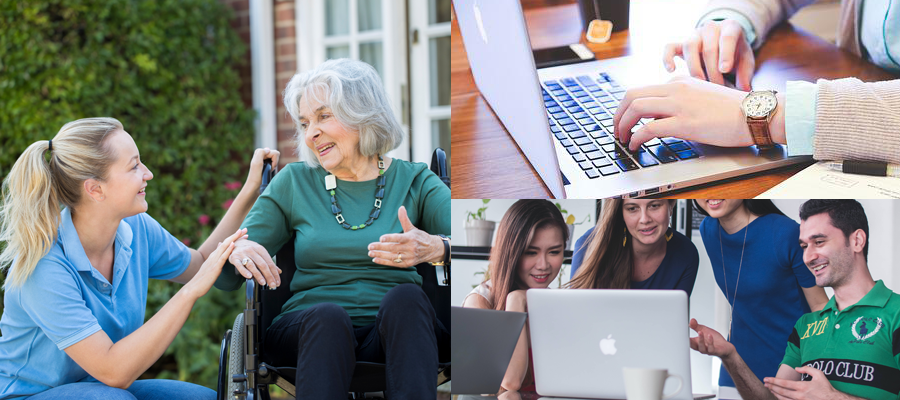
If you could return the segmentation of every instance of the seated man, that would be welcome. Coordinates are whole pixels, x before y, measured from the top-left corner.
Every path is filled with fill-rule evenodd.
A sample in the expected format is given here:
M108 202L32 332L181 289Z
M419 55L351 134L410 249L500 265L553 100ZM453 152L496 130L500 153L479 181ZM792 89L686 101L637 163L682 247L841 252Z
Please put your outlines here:
M769 377L760 382L735 350L719 333L692 320L691 326L699 336L691 339L691 347L699 352L720 357L743 399L897 399L900 388L900 360L897 356L900 343L894 343L900 336L900 296L889 289L880 281L873 281L867 265L868 239L868 222L862 206L856 200L809 200L801 206L800 244L804 251L804 262L814 272L817 286L834 288L834 295L822 310L805 314L800 318L788 340L785 356L775 378Z

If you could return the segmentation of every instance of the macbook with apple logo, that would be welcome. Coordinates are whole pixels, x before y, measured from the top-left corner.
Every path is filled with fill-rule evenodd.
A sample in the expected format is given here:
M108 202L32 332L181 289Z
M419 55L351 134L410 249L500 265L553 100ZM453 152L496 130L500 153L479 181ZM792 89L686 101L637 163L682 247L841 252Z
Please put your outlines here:
M616 399L626 399L622 369L627 367L668 369L668 373L682 377L684 385L673 398L684 400L709 397L692 395L691 387L688 297L684 291L675 290L529 290L527 294L529 323L533 356L536 390L541 396ZM679 383L677 379L668 379L664 392L668 394L676 390Z

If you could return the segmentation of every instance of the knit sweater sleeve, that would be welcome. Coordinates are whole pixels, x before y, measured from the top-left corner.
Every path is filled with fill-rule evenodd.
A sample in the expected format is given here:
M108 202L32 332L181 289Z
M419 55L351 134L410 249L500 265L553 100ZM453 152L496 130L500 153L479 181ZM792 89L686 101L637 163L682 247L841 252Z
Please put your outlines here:
M835 80L817 80L818 90L816 106L816 122L813 157L818 160L867 160L900 163L900 79L878 82L863 82L855 78L846 78Z

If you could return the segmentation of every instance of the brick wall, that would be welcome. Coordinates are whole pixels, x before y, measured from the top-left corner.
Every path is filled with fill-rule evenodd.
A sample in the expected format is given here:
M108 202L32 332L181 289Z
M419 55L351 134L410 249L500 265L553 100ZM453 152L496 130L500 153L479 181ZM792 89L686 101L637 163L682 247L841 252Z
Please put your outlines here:
M297 69L296 56L295 6L294 0L275 0L273 10L274 14L273 18L274 22L273 30L276 80L275 85L276 99L277 137L278 149L282 155L280 161L281 165L298 160L293 141L295 130L291 119L283 106L282 93L288 82ZM249 0L220 0L224 4L232 8L235 14L231 24L248 48L245 58L245 63L238 69L242 81L241 90L241 96L248 109L253 107L252 91L251 54L249 49L250 41L250 29Z
M274 4L274 38L275 70L276 84L275 88L276 96L275 103L277 107L276 112L278 149L281 153L280 164L284 164L298 160L298 154L296 154L294 140L295 128L292 121L283 104L282 93L288 82L297 71L295 17L295 2L291 0L276 0Z

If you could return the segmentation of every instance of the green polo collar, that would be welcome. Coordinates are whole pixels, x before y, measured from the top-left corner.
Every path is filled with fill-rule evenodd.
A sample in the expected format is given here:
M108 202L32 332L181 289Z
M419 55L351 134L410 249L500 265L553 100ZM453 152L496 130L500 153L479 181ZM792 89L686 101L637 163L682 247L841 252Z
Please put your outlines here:
M878 280L873 288L858 302L844 309L843 312L847 311L851 308L859 306L870 306L883 308L891 297L893 292L885 286L882 280ZM830 300L820 312L820 316L827 311L837 310L836 297L832 296Z

